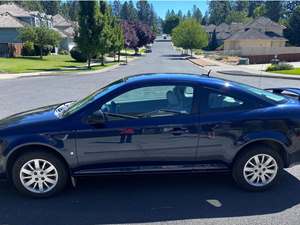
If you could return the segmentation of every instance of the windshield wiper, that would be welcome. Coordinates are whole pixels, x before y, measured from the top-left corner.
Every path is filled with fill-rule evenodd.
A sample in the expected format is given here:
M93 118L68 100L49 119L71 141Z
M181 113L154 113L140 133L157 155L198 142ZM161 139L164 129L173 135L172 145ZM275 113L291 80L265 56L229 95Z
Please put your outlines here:
M112 117L115 117L127 119L138 119L139 117L127 115L114 113L106 112L104 112L104 114Z
M169 109L160 109L158 110L157 110L141 114L139 114L139 117L147 117L157 114L159 115L159 113L164 113L162 112L177 114L188 114L188 112L184 111L173 110Z

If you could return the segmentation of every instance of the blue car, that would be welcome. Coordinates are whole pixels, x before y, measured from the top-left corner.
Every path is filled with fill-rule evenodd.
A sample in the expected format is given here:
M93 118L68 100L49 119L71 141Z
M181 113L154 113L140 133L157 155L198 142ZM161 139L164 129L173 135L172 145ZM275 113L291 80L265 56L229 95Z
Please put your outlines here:
M277 183L284 168L297 164L300 160L300 105L298 99L234 82L201 75L185 74L144 74L124 78L114 82L81 100L43 107L11 116L0 121L0 173L12 181L18 192L35 197L47 197L62 191L70 181L74 181L77 176L108 174L174 173L182 172L230 171L237 184L244 189L252 191L262 191Z

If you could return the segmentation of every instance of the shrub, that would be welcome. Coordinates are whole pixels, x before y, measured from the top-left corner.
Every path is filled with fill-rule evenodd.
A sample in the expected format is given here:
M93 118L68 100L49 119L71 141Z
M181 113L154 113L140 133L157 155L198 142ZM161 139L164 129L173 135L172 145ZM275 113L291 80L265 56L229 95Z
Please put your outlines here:
M87 57L77 48L79 47L73 47L71 51L70 52L72 58L79 62L85 62L87 61Z
M22 54L24 56L34 56L35 54L34 48L34 44L32 42L28 41L26 41L23 46L22 51L21 55Z
M286 70L290 70L294 68L293 65L285 63L282 63L278 64L273 64L266 69L266 71L271 71Z
M58 53L60 55L68 55L69 53L69 51L62 49L60 49Z
M43 56L45 56L49 55L49 54L53 49L54 48L50 45L47 45L43 47L43 52L42 50ZM40 55L40 47L35 45L34 46L34 55L36 56Z

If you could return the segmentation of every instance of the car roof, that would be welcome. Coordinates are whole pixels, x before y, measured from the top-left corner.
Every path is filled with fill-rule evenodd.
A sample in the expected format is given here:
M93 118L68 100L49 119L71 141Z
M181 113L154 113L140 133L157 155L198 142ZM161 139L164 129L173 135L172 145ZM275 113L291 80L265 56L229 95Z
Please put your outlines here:
M124 78L124 81L129 83L144 82L150 83L153 82L167 82L171 81L182 82L187 82L194 83L205 84L214 85L212 84L219 85L224 85L224 84L229 81L223 80L218 78L210 77L204 74L198 74L178 73L150 73L146 74L140 74L131 76Z

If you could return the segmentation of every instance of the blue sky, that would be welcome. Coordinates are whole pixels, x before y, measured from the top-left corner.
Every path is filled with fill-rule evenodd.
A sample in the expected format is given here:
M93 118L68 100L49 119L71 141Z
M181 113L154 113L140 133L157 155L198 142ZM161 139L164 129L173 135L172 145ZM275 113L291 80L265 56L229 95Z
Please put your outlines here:
M207 0L200 0L196 1L188 0L149 0L150 3L152 3L158 16L162 18L164 18L166 13L168 9L172 10L173 8L176 13L179 9L184 13L185 13L190 9L192 9L193 5L195 5L201 9L203 15L208 8L208 4Z

